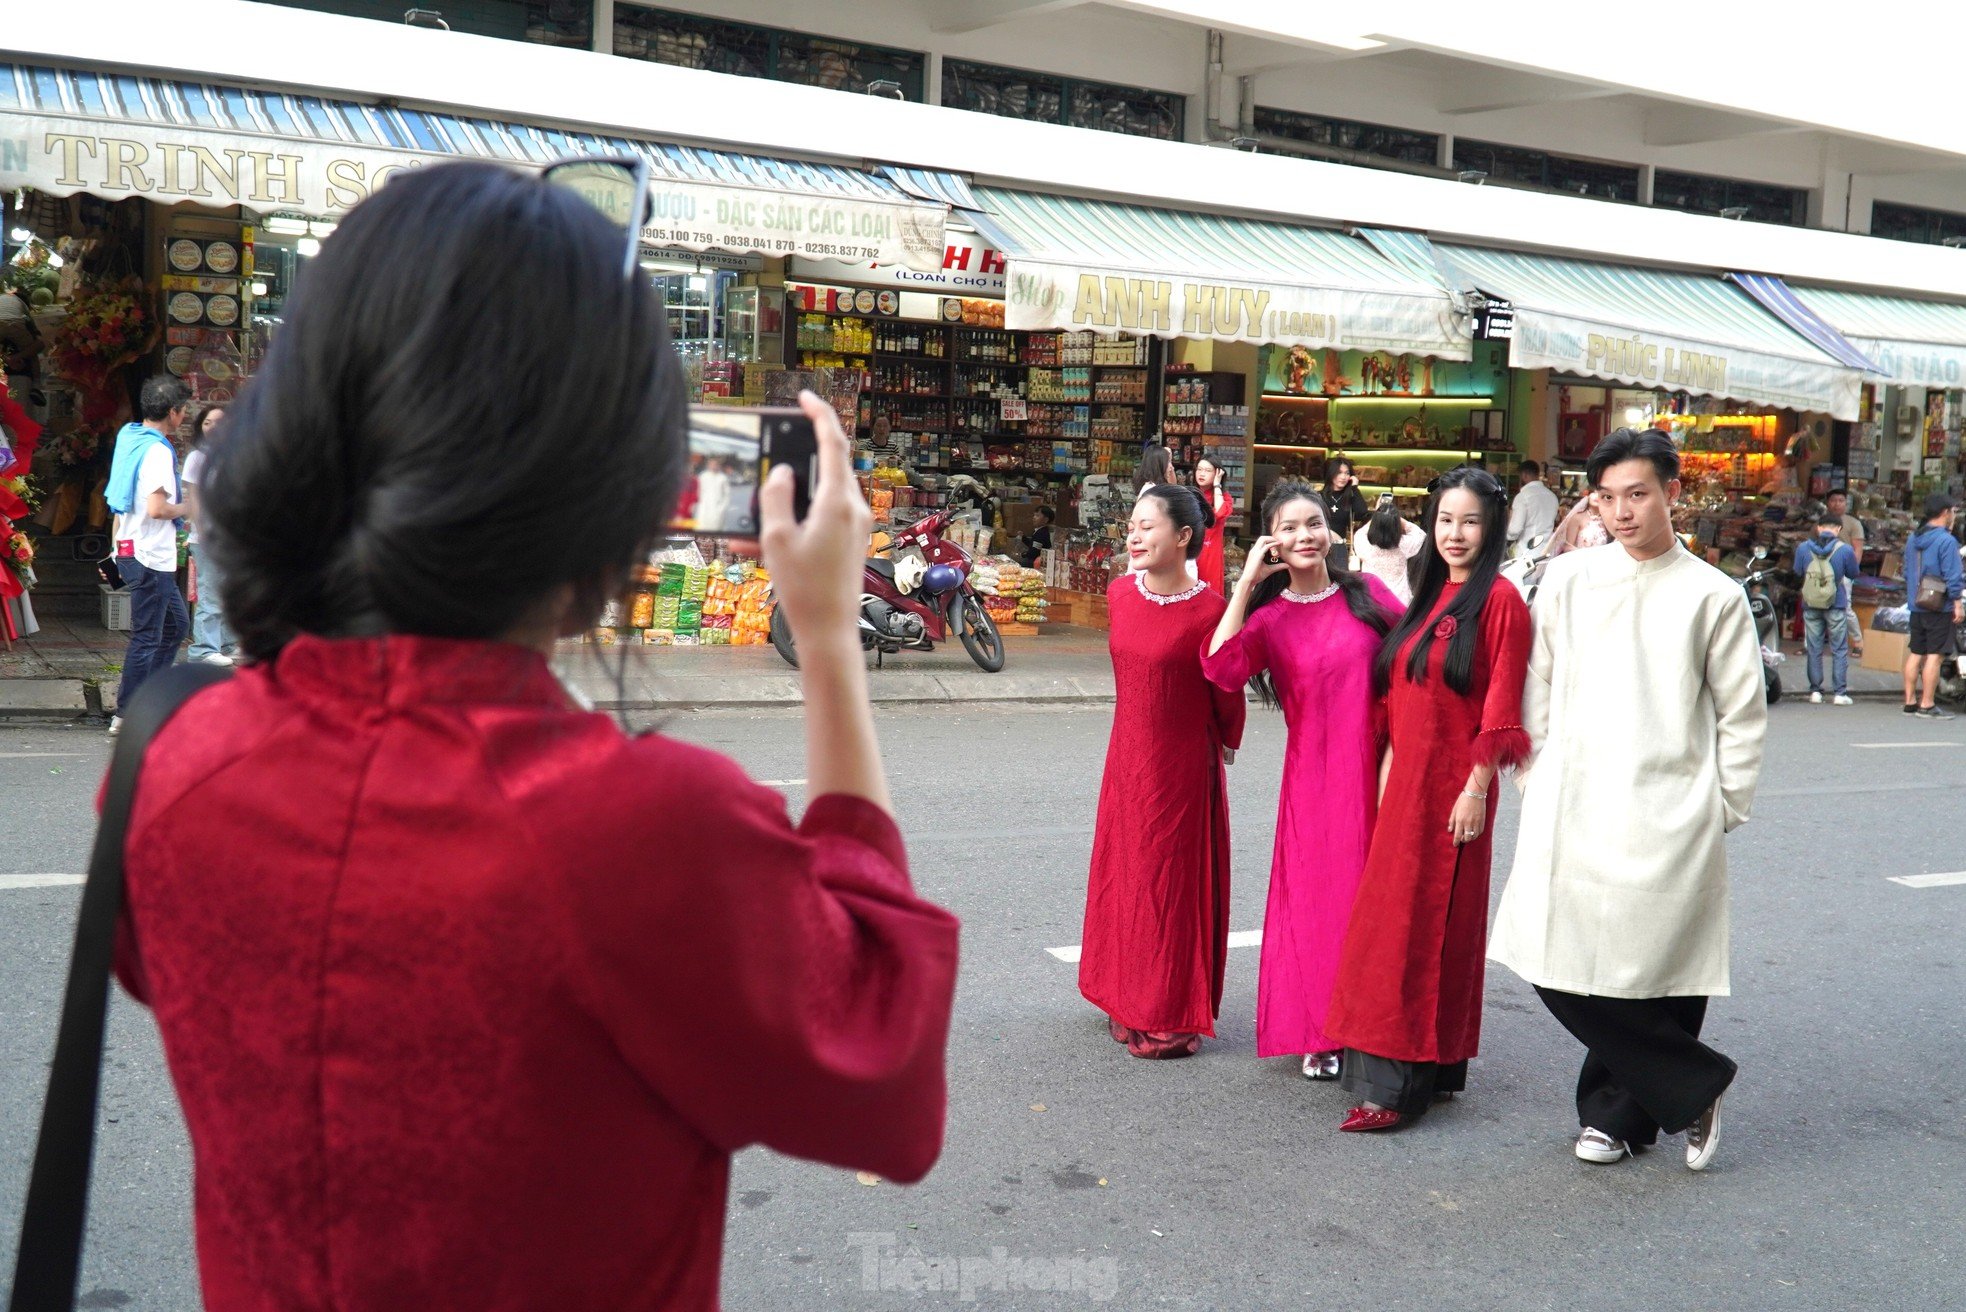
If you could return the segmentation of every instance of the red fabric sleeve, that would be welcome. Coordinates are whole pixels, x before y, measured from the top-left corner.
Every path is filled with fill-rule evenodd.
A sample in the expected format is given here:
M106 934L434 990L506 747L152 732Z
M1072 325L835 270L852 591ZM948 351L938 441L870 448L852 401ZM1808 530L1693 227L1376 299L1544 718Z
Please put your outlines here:
M1267 641L1267 618L1276 602L1247 617L1243 627L1210 656L1207 651L1213 640L1213 631L1204 637L1201 650L1203 672L1218 690L1242 692L1252 677L1268 668L1270 658Z
M1231 690L1218 685L1212 689L1213 713L1223 746L1232 749L1240 749L1246 724L1248 704L1246 691L1239 685Z
M1474 763L1507 768L1520 764L1530 754L1531 742L1523 723L1522 704L1532 633L1529 609L1514 586L1506 580L1496 580L1482 617L1482 642L1489 673L1484 699L1480 732L1474 745Z
M642 858L581 883L574 908L572 958L598 1015L622 1055L677 1112L726 1152L757 1142L789 1154L911 1181L924 1176L940 1153L946 1112L944 1057L957 962L956 918L913 895L901 836L889 816L863 799L818 797L795 829L778 794L749 781L730 761L664 740L645 737L632 750L662 759L655 794L671 803L667 817L655 812ZM679 795L690 799L686 815L672 809Z

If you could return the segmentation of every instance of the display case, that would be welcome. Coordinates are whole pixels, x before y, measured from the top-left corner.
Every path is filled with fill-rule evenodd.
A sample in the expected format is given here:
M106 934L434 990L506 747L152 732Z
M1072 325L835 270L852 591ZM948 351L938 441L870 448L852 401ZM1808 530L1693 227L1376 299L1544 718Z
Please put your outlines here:
M763 362L776 365L785 363L785 323L786 299L783 287L744 286L730 288L725 299L724 343L729 358L743 362Z

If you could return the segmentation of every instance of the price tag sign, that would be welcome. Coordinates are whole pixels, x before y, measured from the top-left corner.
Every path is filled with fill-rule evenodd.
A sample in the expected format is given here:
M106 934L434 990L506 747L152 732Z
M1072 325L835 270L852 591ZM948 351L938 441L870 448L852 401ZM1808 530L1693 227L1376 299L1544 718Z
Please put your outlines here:
M1026 398L1014 397L1006 397L1001 400L1001 418L1006 421L1024 421L1028 419L1028 404Z

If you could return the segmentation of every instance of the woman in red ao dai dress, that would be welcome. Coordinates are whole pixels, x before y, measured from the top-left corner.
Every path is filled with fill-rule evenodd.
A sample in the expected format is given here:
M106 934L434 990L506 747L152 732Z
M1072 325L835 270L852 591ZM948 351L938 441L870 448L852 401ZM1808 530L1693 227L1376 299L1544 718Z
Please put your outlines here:
M1257 1018L1257 1056L1302 1055L1305 1078L1330 1080L1339 1074L1340 1045L1327 1036L1324 1025L1342 946L1366 859L1376 806L1385 717L1373 684L1375 656L1402 607L1381 581L1327 566L1333 539L1322 501L1308 484L1286 481L1273 490L1262 509L1267 535L1256 541L1203 666L1212 680L1226 691L1254 682L1266 705L1283 708L1288 734L1262 946Z
M1114 721L1101 788L1088 887L1079 980L1081 993L1109 1016L1109 1033L1138 1058L1192 1056L1219 1011L1227 949L1230 866L1225 757L1239 745L1247 709L1242 692L1215 688L1202 673L1201 652L1225 609L1224 599L1187 575L1188 563L1199 552L1207 511L1191 489L1162 484L1145 493L1135 506L1127 543L1131 570L1109 586L1110 646L1117 685Z
M1371 849L1341 956L1327 1029L1345 1048L1342 1083L1361 1100L1340 1128L1351 1131L1386 1130L1421 1115L1436 1097L1460 1091L1478 1047L1495 805L1490 786L1498 769L1520 763L1530 747L1519 713L1531 637L1528 608L1512 585L1499 577L1507 508L1502 486L1486 471L1464 466L1441 477L1430 507L1413 605L1382 646L1377 677L1386 691L1391 754Z
M1197 462L1194 473L1196 489L1211 511L1212 521L1205 531L1202 549L1197 561L1197 578L1219 594L1226 596L1225 575L1225 540L1228 519L1234 513L1235 504L1222 486L1223 476L1219 466L1205 458Z

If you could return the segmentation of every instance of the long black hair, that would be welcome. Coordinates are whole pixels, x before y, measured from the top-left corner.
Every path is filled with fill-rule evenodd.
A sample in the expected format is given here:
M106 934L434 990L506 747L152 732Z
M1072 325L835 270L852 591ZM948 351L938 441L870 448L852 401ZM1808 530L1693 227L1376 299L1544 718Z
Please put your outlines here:
M226 421L206 490L208 542L222 573L224 608L252 659L269 659L296 635L406 634L495 639L542 618L555 595L567 592L588 623L619 590L668 520L684 474L686 386L660 301L645 280L622 276L625 233L573 191L495 164L459 161L405 171L349 213L300 278L287 323Z
M1481 616L1492 588L1498 578L1506 549L1507 496L1499 480L1476 466L1460 466L1436 479L1424 522L1428 535L1415 561L1414 596L1404 616L1382 642L1375 668L1375 683L1381 694L1390 686L1394 663L1404 642L1419 632L1407 664L1408 677L1417 683L1424 682L1437 626L1450 617L1454 620L1444 670L1447 685L1458 694L1471 692ZM1449 568L1437 542L1439 509L1446 493L1456 490L1469 491L1480 501L1483 537L1468 580L1440 617L1431 614L1449 580Z
M1399 546L1405 531L1404 521L1390 495L1382 496L1380 506L1373 512L1369 521L1366 536L1370 544L1383 550L1390 550Z
M1191 535L1185 550L1186 560L1197 559L1204 545L1204 533L1216 522L1213 510L1194 489L1177 484L1157 483L1143 492L1141 499L1156 499L1178 532L1182 529L1190 529Z
M1383 638L1391 630L1395 618L1373 594L1363 575L1331 565L1327 557L1327 570L1332 582L1337 585L1351 614ZM1264 533L1273 533L1278 513L1288 504L1301 500L1316 506L1330 523L1324 501L1309 483L1296 480L1282 480L1271 489L1261 508L1261 521ZM1288 571L1281 571L1257 584L1245 616L1245 626L1258 610L1276 600L1290 586ZM1275 709L1280 703L1269 670L1265 670L1252 677L1250 684L1267 708ZM1255 564L1253 560L1244 566L1248 569Z
M1141 486L1167 484L1173 482L1173 464L1171 454L1164 445L1157 441L1147 445L1138 469L1138 481Z

